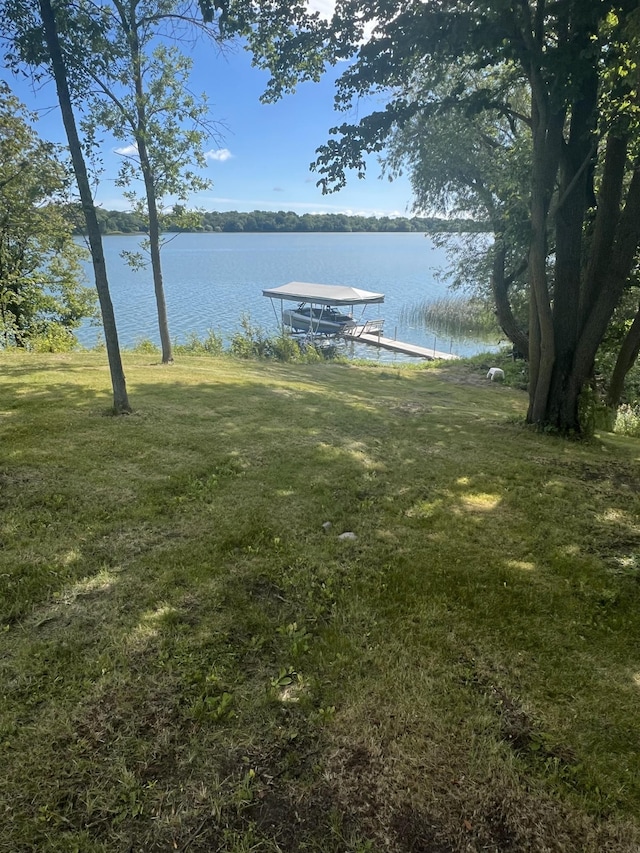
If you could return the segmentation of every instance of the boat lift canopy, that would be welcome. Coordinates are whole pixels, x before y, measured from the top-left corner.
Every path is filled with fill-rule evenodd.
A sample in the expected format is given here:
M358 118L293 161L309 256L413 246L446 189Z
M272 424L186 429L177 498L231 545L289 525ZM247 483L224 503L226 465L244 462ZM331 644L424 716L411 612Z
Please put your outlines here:
M339 306L382 303L384 299L384 294L363 290L349 286L337 285L328 285L300 282L291 282L279 287L262 291L264 296L285 300L323 305Z

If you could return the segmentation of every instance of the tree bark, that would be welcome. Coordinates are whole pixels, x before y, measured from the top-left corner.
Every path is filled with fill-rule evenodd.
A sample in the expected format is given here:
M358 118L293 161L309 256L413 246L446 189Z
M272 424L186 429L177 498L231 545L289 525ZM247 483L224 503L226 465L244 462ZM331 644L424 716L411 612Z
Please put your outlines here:
M600 287L610 261L620 215L628 145L628 138L617 134L610 134L607 138L603 172L600 191L598 195L596 215L588 263L586 269L579 311L581 323L585 322L597 299Z
M597 351L630 275L640 240L640 165L639 161L630 182L623 211L615 218L617 225L613 238L607 242L608 247L597 260L591 259L591 266L600 272L590 281L592 306L582 325L570 369L559 376L545 421L564 433L571 431L580 433L579 412L579 401L582 388L592 373ZM603 175L603 188L608 179Z
M580 334L579 307L581 299L583 252L583 233L591 169L586 166L591 160L594 152L592 147L593 117L597 100L597 77L594 72L583 84L583 94L572 106L568 140L563 144L560 162L559 201L555 214L555 286L553 296L554 332L556 343L556 371L561 375L571 370L573 355Z
M101 236L86 167L73 112L67 78L67 72L59 41L55 14L50 0L39 0L46 42L49 53L61 111L86 224L92 258L95 280L100 306L113 391L113 410L117 415L131 412L123 369L115 319L109 288Z
M624 206L618 218L615 238L602 266L601 274L594 282L594 291L597 295L585 323L574 355L573 372L578 380L589 376L598 348L621 297L633 268L640 239L640 159L638 159L628 189Z
M496 317L502 330L520 353L527 354L529 350L529 342L527 334L522 330L513 314L508 292L509 284L505 271L506 248L500 235L496 235L492 267L491 284L496 310Z
M555 284L553 292L553 313L555 352L555 360L544 418L545 423L565 433L580 433L579 400L583 384L591 372L592 363L584 365L584 369L576 374L575 352L582 331L579 313L583 280L582 268L584 224L588 200L591 171L589 167L594 153L592 146L593 120L597 98L597 76L592 74L584 79L581 96L572 105L568 138L562 145L559 174L559 200L555 215Z
M136 2L129 0L129 44L134 75L137 111L137 126L135 135L145 187L149 225L149 242L160 338L162 350L162 364L168 364L173 362L172 346L169 331L160 254L160 228L154 179L146 142L147 123L142 75L141 56L136 17Z
M138 142L138 148L145 185L149 223L149 245L150 251L159 330L162 350L162 364L168 364L173 362L172 346L169 331L160 254L160 231L159 218L151 170L145 145Z
M606 403L612 410L619 406L623 391L625 377L635 362L640 352L640 308L639 308L621 346L607 390Z
M556 353L553 316L547 277L547 220L562 138L563 113L549 116L544 98L537 93L539 85L532 85L533 93L533 151L531 217L531 232L529 256L530 302L530 363L535 365L534 370L530 375L528 422L535 424L545 423Z

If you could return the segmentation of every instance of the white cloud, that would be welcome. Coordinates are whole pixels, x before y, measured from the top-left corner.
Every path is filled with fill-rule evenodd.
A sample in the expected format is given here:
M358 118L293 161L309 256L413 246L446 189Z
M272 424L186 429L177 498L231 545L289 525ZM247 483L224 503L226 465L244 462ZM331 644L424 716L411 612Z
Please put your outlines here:
M127 146L119 148L114 149L117 154L128 157L138 156L138 150L136 144L132 144Z
M308 0L307 6L311 12L318 12L323 19L327 20L331 19L335 9L335 0ZM369 40L377 22L375 20L367 23L365 27L364 34L363 43Z
M205 158L212 161L219 162L224 162L230 159L234 156L227 148L223 148L219 149L212 149L205 153Z
M212 196L202 196L198 202L206 209L227 208L247 212L254 210L270 211L283 210L291 210L301 215L306 212L315 214L330 213L343 213L347 215L353 215L373 217L387 216L391 218L412 216L412 213L397 209L378 207L357 207L313 201L309 202L291 201L277 201L262 199L246 199Z
M333 13L335 5L334 0L309 0L308 7L313 12L319 12L321 16L327 19L330 19Z

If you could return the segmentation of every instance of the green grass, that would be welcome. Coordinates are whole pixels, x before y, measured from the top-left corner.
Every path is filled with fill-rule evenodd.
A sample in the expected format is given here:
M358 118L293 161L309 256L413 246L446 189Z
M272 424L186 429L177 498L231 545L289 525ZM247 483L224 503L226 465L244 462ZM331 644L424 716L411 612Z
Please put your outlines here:
M523 391L486 382L483 359L429 369L321 364L288 366L186 356L164 369L142 353L124 355L133 416L109 418L110 387L104 354L31 355L1 352L0 362L0 851L270 851L430 851L636 851L640 842L640 750L636 717L640 692L640 441L602 433L589 443L570 443L536 434L521 425L526 403ZM357 540L337 539L352 530Z

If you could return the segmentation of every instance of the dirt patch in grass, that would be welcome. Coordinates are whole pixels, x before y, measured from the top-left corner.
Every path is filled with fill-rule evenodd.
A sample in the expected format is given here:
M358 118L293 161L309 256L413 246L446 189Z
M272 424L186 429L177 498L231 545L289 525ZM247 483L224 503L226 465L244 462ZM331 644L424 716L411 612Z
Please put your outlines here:
M489 850L498 853L540 853L568 851L599 853L635 852L637 838L631 830L628 834L620 826L589 819L565 807L539 790L515 789L510 779L497 776L483 778L472 772L461 774L457 756L451 755L451 762L429 768L427 780L404 779L394 762L374 754L364 744L343 746L332 754L328 772L334 800L365 837L373 842L373 849L399 853L478 853ZM421 786L423 797L415 795Z
M457 363L453 362L442 366L438 371L438 376L445 381L455 384L467 385L477 387L496 387L500 383L491 383L485 376L490 365L488 362L486 368L477 368L475 365L471 366L465 362Z

